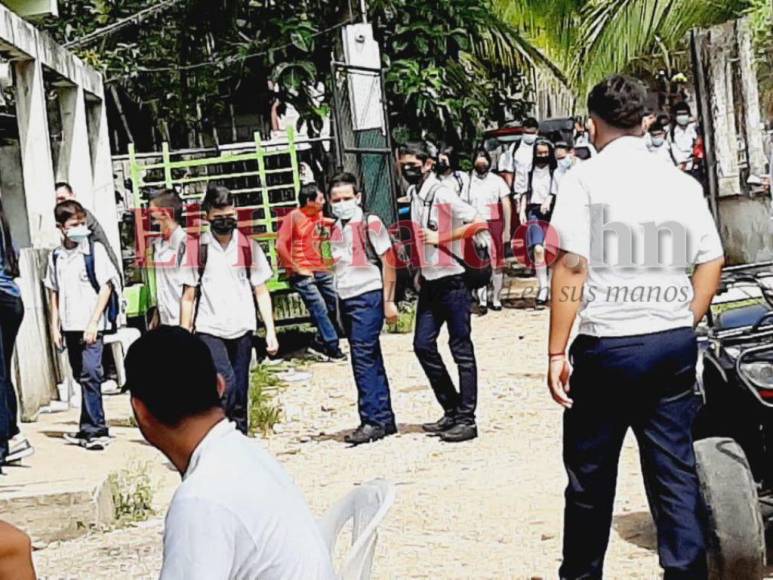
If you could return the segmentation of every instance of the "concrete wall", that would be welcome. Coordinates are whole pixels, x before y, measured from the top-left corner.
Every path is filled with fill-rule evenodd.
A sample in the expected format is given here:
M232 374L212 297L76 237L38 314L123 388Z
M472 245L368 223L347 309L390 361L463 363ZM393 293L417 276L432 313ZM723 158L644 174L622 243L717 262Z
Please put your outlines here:
M739 264L773 260L773 221L771 221L771 203L769 198L763 197L734 196L719 198L720 232L726 254L726 258L729 264Z

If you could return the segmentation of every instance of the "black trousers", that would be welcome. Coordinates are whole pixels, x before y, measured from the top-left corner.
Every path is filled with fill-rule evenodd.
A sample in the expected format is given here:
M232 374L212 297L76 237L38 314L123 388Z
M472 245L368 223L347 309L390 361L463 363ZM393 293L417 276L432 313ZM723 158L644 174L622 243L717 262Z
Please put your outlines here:
M597 338L581 335L574 342L570 352L574 364L570 395L574 401L573 407L564 414L564 461L569 480L566 490L564 533L564 559L559 573L562 579L601 579L612 518L619 456L627 430L631 427L638 441L642 471L656 518L659 558L667 580L684 579L699 580L707 577L703 526L703 508L695 466L691 428L701 401L694 393L697 350L694 332L691 328L620 338Z
M18 404L12 380L12 374L11 361L17 336L24 314L24 308L21 298L0 291L0 431L0 463L7 454L8 450L8 441L19 433L18 420Z
M459 275L432 281L423 280L416 313L416 326L414 340L414 351L428 378L438 401L444 409L446 415L457 417L461 422L474 422L477 403L477 368L473 345L471 339L471 293L464 283L463 276ZM448 329L450 350L458 369L459 381L459 392L455 388L452 380L437 348L437 338L444 323Z

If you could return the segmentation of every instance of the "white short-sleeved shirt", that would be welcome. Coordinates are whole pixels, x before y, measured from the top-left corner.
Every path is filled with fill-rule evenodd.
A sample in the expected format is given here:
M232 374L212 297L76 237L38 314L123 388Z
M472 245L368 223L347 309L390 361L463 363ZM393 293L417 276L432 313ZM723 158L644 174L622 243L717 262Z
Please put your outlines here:
M677 164L685 163L687 162L691 164L690 160L692 156L694 144L698 137L697 128L695 123L691 123L684 127L677 125L673 128L673 132L668 134L674 159Z
M316 522L301 493L279 463L271 456L257 439L248 438L236 430L232 423L223 420L212 428L195 449L180 486L175 493L166 516L164 538L164 560L159 580L331 580L335 578L329 554Z
M595 157L576 167L562 179L551 223L558 236L558 248L588 258L588 274L580 315L580 333L604 337L646 334L693 325L693 316L689 308L694 295L687 271L691 266L723 257L722 244L699 182L648 153L642 138L622 137L609 144Z
M363 222L364 212L358 208L353 218L344 225L339 219L335 224L331 236L331 250L333 258L336 289L340 299L345 300L370 292L383 289L381 265L368 261L367 241L363 236L368 235L375 253L381 256L393 246L388 230L379 217L375 215L369 215L367 231Z
M208 244L206 267L200 282L196 271L197 284L201 286L195 325L196 331L225 339L234 339L256 330L257 320L253 290L271 279L273 273L263 251L255 241L249 240L252 247L252 266L248 280L243 246L249 239L235 231L226 249L209 232L201 235L201 245Z
M513 191L517 196L526 193L528 189L528 175L532 168L533 160L534 146L521 142L517 142L510 146L508 150L500 159L499 167L498 168L499 172L506 172L514 174Z
M430 174L422 184L420 189L411 188L411 217L414 227L424 229L431 222L437 224L439 232L448 234L466 223L472 223L477 217L476 210L438 180L434 174ZM421 274L427 280L435 280L464 273L464 268L440 249L430 244L424 244L420 265ZM457 257L463 257L463 246L460 240L455 240L449 247ZM434 204L429 205L430 193L435 190Z
M470 182L470 175L464 172L455 170L452 173L441 179L444 184L457 193L457 195L464 195L468 190Z
M549 196L557 194L557 182L551 174L549 167L540 168L535 166L531 180L531 194L529 200L529 204L541 204L548 200Z
M182 227L178 226L168 239L160 238L153 241L153 264L156 280L157 307L161 324L175 326L180 325L180 307L184 286L196 286L197 267L188 256L188 251L191 246L192 240Z
M651 134L647 133L644 138L647 149L651 154L666 162L671 165L675 165L671 152L672 146L666 138L660 146L653 145Z
M49 256L46 278L43 283L46 287L58 293L61 330L67 332L82 332L86 330L97 306L98 295L89 280L86 268L85 256L89 254L90 248L88 241L84 241L72 250L62 246L53 250ZM120 288L119 277L103 245L94 241L94 271L97 283L101 288L110 281L114 288ZM103 331L107 329L107 322L103 312L98 326ZM56 271L54 271L54 258L56 254Z
M462 199L474 207L481 218L487 220L498 220L502 218L500 210L500 204L501 200L509 196L509 188L503 178L489 171L482 177L476 172L471 173L469 190L462 195Z

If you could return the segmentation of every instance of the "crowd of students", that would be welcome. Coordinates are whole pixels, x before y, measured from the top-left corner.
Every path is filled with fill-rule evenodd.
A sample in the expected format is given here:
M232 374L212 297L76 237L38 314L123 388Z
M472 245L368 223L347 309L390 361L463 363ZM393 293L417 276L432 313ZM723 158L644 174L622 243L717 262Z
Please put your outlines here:
M629 426L637 436L657 527L660 560L668 578L705 578L707 574L700 499L690 432L699 402L694 392L697 350L693 328L704 315L717 288L723 262L722 244L698 183L659 159L663 122L645 118L645 90L636 80L615 75L595 86L588 99L591 122L578 124L577 143L592 143L599 154L578 167L570 144L540 137L536 119L525 120L522 138L501 155L495 175L488 151L476 150L471 174L460 173L452 149L434 151L426 142L406 143L397 150L400 173L406 182L417 272L411 283L418 294L413 349L444 414L422 428L447 443L477 438L478 371L471 333L472 301L477 300L481 311L501 309L502 267L517 215L539 280L538 302L552 305L547 357L549 393L564 411L564 461L568 476L561 578L601 578L608 538L620 448ZM209 186L201 206L210 230L198 236L183 231L183 203L176 191L161 191L150 200L150 218L161 227L147 266L156 269L158 308L149 332L131 347L126 359L127 387L142 435L169 458L183 477L166 520L163 578L265 577L332 578L329 556L302 497L278 464L247 434L249 367L260 317L269 356L279 349L267 284L274 274L260 245L239 230L234 196L223 186ZM310 350L328 362L346 360L339 343L346 337L357 391L360 425L345 440L354 445L376 441L398 431L380 341L384 320L397 320L398 244L378 216L366 212L367 202L354 176L341 173L330 179L324 192L313 182L302 187L298 208L284 218L276 244L280 262L308 309L317 334ZM83 394L80 429L66 440L94 451L110 443L101 397L103 338L113 322L111 306L122 280L94 221L67 189L53 211L63 244L50 254L45 282L52 299L51 332L57 347L65 349ZM15 402L8 364L23 310L13 278L19 273L6 220L2 219L0 301L3 346L0 458L7 462L16 448ZM604 249L607 223L595 224L592 210L603 206L616 231L624 227L642 249L644 224L680 223L691 241L684 257L668 253L667 263L609 263ZM491 284L471 296L467 244L486 238L493 264ZM642 286L684 288L677 299L620 300L607 290ZM690 109L680 106L671 133L671 151L688 149ZM441 327L446 326L459 384L455 385L437 347ZM560 235L554 244L545 242L548 221ZM567 354L570 333L579 314L579 333ZM548 280L546 247L557 253ZM26 550L14 530L0 529ZM325 239L331 245L330 260L322 249Z

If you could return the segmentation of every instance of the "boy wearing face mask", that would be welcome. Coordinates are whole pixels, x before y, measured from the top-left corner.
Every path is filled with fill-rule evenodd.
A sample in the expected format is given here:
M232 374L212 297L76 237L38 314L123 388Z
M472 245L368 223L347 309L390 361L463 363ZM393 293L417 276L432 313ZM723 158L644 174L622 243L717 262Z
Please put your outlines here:
M469 187L470 176L458 169L457 157L453 147L447 146L440 150L435 168L438 177L442 182L459 195L466 193Z
M309 349L309 353L324 361L343 361L347 359L340 349L339 338L335 323L337 306L334 280L329 265L322 256L321 241L333 221L324 216L325 196L315 183L308 183L301 188L298 196L299 206L283 218L278 234L276 246L280 264L285 268L291 287L299 294L307 309L318 333Z
M479 309L480 315L486 315L490 298L492 311L502 311L501 297L504 275L504 247L510 240L510 226L512 211L508 185L501 177L491 172L491 157L485 149L478 149L473 159L474 169L470 176L470 187L462 199L474 207L481 218L486 220L494 245L491 257L493 266L492 280L488 287L478 289Z
M238 231L236 209L232 194L223 186L210 185L205 195L202 207L211 230L201 235L195 283L197 287L185 286L181 314L181 326L196 333L210 350L218 373L224 378L226 383L225 406L226 416L236 423L237 429L246 434L248 430L249 369L258 310L266 332L266 347L269 354L274 354L279 350L275 331L271 298L266 284L272 278L273 272L259 244Z
M399 163L403 177L410 185L411 217L417 240L414 248L420 259L421 287L417 306L414 342L414 351L445 414L439 421L423 425L424 430L441 438L444 442L462 442L478 437L475 416L477 401L477 368L471 335L471 296L464 279L465 269L450 254L463 259L462 244L456 241L467 237L485 223L473 208L437 179L427 143L406 143L399 150ZM451 351L459 372L459 391L457 391L437 348L438 335L443 325L447 326Z
M670 144L673 157L676 164L682 171L690 172L694 167L693 150L695 143L698 138L698 134L696 124L691 121L691 111L689 105L683 101L675 105L673 110L674 118L674 124L671 129L670 136Z
M575 164L575 159L573 151L566 142L558 141L555 146L555 154L557 165L553 178L556 183L556 191L562 178Z
M103 381L102 357L103 347L103 334L109 324L104 314L112 293L119 285L119 276L103 245L98 242L89 242L90 232L86 224L86 212L78 202L70 200L57 204L54 211L57 226L63 236L62 246L56 249L49 255L47 273L44 284L49 290L51 303L51 333L56 347L61 350L66 348L73 376L80 384L82 391L82 406L78 433L63 435L66 441L90 450L103 450L110 440L102 402L101 385ZM97 293L91 275L99 288Z
M386 227L378 216L365 214L361 207L361 198L355 177L348 173L339 173L330 181L329 196L332 213L337 218L331 238L331 246L335 267L336 290L340 299L341 321L350 345L351 362L358 395L360 426L345 438L345 442L355 445L376 441L397 432L380 342L380 335L384 321L396 322L399 314L394 300L396 276L392 254L392 241Z
M666 127L657 121L650 126L646 136L645 141L648 151L670 165L675 165L672 153L672 149L670 144L666 138Z

